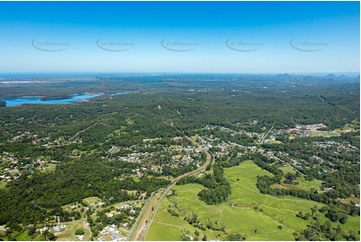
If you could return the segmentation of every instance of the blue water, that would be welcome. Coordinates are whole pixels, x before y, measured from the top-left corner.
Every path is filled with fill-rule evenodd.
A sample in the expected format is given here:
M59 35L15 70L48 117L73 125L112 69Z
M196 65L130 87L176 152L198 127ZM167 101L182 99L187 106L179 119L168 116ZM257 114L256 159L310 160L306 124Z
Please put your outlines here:
M1 100L6 101L6 105L7 107L11 107L18 106L24 104L62 104L79 102L103 95L104 94L77 94L72 97L73 98L69 98L50 100L41 100L40 98L34 97L14 98L10 98L0 99ZM109 94L112 96L126 94L129 92L123 92L121 93Z
M119 93L109 94L109 96L115 96L120 95L127 94L130 92L117 92Z

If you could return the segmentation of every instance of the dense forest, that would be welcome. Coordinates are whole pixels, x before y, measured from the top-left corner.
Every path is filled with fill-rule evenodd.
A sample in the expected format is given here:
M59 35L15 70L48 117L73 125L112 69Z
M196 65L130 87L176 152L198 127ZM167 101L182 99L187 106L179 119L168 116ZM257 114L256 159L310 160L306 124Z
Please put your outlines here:
M119 78L112 76L98 77L87 82L68 82L34 86L6 87L0 91L0 98L17 97L36 94L44 99L89 92L106 94L82 103L51 105L27 105L0 108L0 183L0 225L4 225L15 231L29 225L51 221L55 215L61 217L62 221L69 221L79 215L61 210L64 205L80 202L87 197L98 197L108 206L122 201L137 200L141 194L146 194L146 198L159 189L167 186L173 178L195 169L203 164L202 154L189 139L193 137L210 137L220 144L230 142L234 145L231 152L215 157L213 165L208 167L212 172L200 177L185 177L177 184L198 183L205 187L198 195L199 199L207 204L218 204L226 202L232 190L223 172L224 168L239 165L243 160L250 159L274 175L257 177L257 187L263 193L278 196L290 195L323 203L328 208L322 211L332 221L346 222L348 216L360 215L359 209L353 201L359 200L359 99L359 81L354 78L326 82L320 77L296 77L290 82L289 74L258 77L254 76L190 75L123 77ZM350 132L341 132L336 136L324 137L318 136L292 137L285 131L300 125L317 124L325 124L325 132L351 125ZM272 186L286 180L291 183L300 176L309 181L316 179L322 181L322 192L276 188ZM296 174L286 174L280 169L282 162L266 156L267 152L273 152L275 156L297 168ZM308 234L315 227L328 231L326 225L313 224L308 230L297 235L299 239L315 239ZM279 131L275 142L265 142L265 137L270 131ZM207 125L233 130L240 133L224 132L216 129L206 130ZM222 153L222 149L209 146L210 154ZM129 91L128 95L112 96L107 94ZM259 152L251 152L244 147L253 147ZM207 145L205 140L196 140L203 146ZM106 221L104 214L100 213L100 221ZM243 236L230 235L229 240ZM351 198L352 202L346 203L341 200Z

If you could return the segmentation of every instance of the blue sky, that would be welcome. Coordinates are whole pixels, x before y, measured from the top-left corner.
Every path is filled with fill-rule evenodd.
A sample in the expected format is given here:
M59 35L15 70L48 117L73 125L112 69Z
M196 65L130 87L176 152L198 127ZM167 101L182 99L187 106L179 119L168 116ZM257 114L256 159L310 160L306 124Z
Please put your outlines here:
M360 25L359 2L196 2L18 2L0 2L0 72L151 72L256 73L349 72L358 72L360 64Z

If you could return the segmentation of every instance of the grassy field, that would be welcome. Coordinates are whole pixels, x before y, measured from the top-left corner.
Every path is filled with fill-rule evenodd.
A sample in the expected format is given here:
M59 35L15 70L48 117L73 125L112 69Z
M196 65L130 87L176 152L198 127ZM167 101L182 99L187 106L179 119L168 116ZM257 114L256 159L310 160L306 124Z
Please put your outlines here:
M13 233L13 238L14 236L17 241L45 241L44 237L40 235L36 236L33 238L31 238L28 234L28 230L26 230L20 233Z
M319 136L324 137L335 137L339 136L343 133L353 132L358 125L358 123L355 119L353 122L349 124L345 124L344 127L335 129L336 130L325 131L315 130L311 130L310 134L312 138L313 137Z
M6 188L5 187L7 183L4 181L0 181L0 189Z
M54 172L56 168L57 165L55 164L48 164L45 170L42 170L42 172Z
M292 174L296 174L296 170L294 170L294 168L292 166L288 165L286 166L278 168L283 171L284 174L290 173Z
M304 177L300 177L293 181L299 183L297 184L283 184L285 183L279 184L275 184L270 187L275 188L279 188L297 190L303 190L308 191L312 189L316 190L320 190L322 182L322 181L315 179L311 181L307 181Z
M319 136L324 137L337 137L341 135L342 133L346 133L354 131L354 130L351 126L347 125L346 125L342 128L337 129L330 131L326 131L312 130L310 133L311 137L315 137Z
M17 242L18 241L45 241L44 237L40 235L36 236L33 238L32 239L29 235L28 237L28 232L27 230L20 233L18 232L15 233L12 233L12 238L15 238ZM8 241L9 238L6 236L5 236L1 238L5 241Z
M88 205L97 203L101 202L101 199L97 197L89 197L82 200Z
M322 181L320 180L315 179L311 181L307 181L303 176L301 176L294 180L295 181L293 182L297 184L283 184L285 183L279 184L275 184L270 187L273 188L279 188L286 189L299 190L303 190L308 191L312 189L319 190L321 189ZM285 175L288 173L295 174L296 174L296 170L291 166L284 166L286 167L281 167L278 169L282 170ZM281 181L283 182L286 178L284 177Z
M284 143L278 140L271 140L266 143L271 144L281 144Z
M86 222L81 220L76 220L69 223L67 223L67 226L64 231L56 233L53 233L58 237L57 240L62 241L77 241L79 240L77 236L75 236L75 233L76 229L83 228L85 233L83 239L83 240L88 241L90 240L90 233L88 229L84 226Z
M190 225L182 218L191 213L197 214L201 223L206 224L210 221L217 224L225 227L227 233L232 233L239 232L246 235L247 240L294 240L293 232L304 230L312 220L307 221L295 216L299 211L310 212L311 208L315 206L321 207L324 205L319 203L289 196L279 197L261 194L256 187L257 176L262 175L272 175L261 169L251 161L245 161L238 166L225 169L225 174L231 185L232 189L232 193L227 204L215 205L207 205L198 199L197 193L205 187L197 184L189 184L181 186L175 186L176 194L177 195L164 200L151 226L148 234L145 240L181 240L181 236L187 233L194 238L196 229L199 233L198 239L202 239L205 233L208 240L215 239L226 240L226 234L221 231L216 231L207 229L203 231ZM350 217L348 221L344 226L348 229L353 229L358 230L359 226L359 217ZM166 210L173 209L179 212L179 217L173 216ZM323 223L327 220L322 214L319 221Z
M336 130L332 131L311 131L310 134L311 137L336 137L340 136L342 132L341 131L341 130L336 131Z

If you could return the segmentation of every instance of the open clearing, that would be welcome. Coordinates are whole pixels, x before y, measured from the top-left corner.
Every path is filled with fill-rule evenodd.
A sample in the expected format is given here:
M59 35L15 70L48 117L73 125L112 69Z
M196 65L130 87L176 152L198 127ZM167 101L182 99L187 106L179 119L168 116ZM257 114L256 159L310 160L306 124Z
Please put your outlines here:
M279 188L296 190L300 190L309 191L312 189L316 190L320 190L322 185L322 181L320 180L314 179L311 181L306 180L302 175L301 177L297 177L294 181L293 184L284 184L286 183L278 184L274 184L270 187L273 188ZM287 173L296 174L296 170L292 167L288 165L289 166L280 167L279 169L286 175ZM286 178L285 177L281 180L284 182Z
M80 228L83 228L84 230L84 235L83 240L87 241L90 240L90 233L86 227L85 224L86 222L82 220L75 220L70 223L66 223L67 225L67 226L64 231L56 233L53 233L58 237L57 240L64 241L77 241L80 239L75 235L75 231Z
M337 137L344 133L353 132L354 130L354 123L350 123L352 124L346 124L344 127L340 128L330 131L315 130L311 130L310 135L312 136L310 137L315 137L319 136L324 137Z
M315 179L311 181L307 181L304 177L300 177L298 178L293 181L297 183L295 184L284 184L286 183L279 184L275 184L270 187L273 188L279 188L295 190L300 190L309 191L312 189L316 190L320 190L322 183L322 181Z
M92 204L93 204L101 202L101 199L97 197L89 197L82 200L84 201L84 202L89 205Z
M48 164L45 170L42 170L42 172L54 172L56 168L57 164Z
M333 131L311 131L310 134L311 137L337 137L341 135L341 133L348 132L350 131L335 130Z
M294 170L294 168L292 166L288 165L286 166L278 168L283 171L282 172L285 174L289 173L294 174L296 174L296 170Z
M306 221L295 216L299 211L306 212L310 212L311 208L315 206L322 208L323 204L289 196L279 197L261 194L256 186L257 175L271 175L270 173L261 169L251 161L245 161L238 166L224 169L225 174L231 185L232 189L228 204L214 205L207 205L203 202L199 200L197 195L204 187L198 184L189 184L181 186L175 185L176 195L168 198L163 201L145 240L181 240L181 235L187 233L194 238L196 237L195 230L199 232L198 238L202 239L205 233L208 240L215 239L226 240L226 235L221 231L216 231L207 229L203 231L190 225L182 218L191 213L197 214L202 224L207 224L208 221L215 222L224 226L228 234L239 232L246 235L247 240L294 240L293 232L304 230L312 219ZM345 229L359 230L359 217L349 217L348 222L344 225ZM179 213L179 217L173 216L167 211L169 208L174 209ZM322 213L319 221L323 223L327 220ZM278 228L282 224L282 229ZM178 209L174 206L177 205Z
M7 183L4 181L0 181L0 189L4 189L5 188Z

